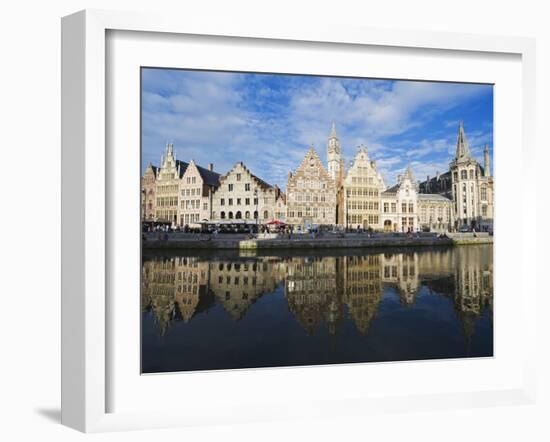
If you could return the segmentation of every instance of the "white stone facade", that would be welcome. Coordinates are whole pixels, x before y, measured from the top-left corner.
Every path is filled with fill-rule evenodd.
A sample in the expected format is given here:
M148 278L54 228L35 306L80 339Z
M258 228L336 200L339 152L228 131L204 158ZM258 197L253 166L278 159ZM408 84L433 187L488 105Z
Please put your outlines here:
M200 226L200 222L210 220L211 216L213 194L219 183L219 175L213 171L213 166L211 163L208 169L204 169L191 160L182 177L179 184L179 201L178 218L180 226L186 226L195 228Z
M449 231L452 227L452 201L444 196L437 194L424 194L420 193L418 196L418 208L420 228L423 230L428 231L442 232Z
M212 201L212 213L211 220L217 222L236 221L247 224L263 224L275 219L275 212L276 202L281 192L278 188L267 183L251 173L242 162L238 162L227 174L220 177L220 185L214 193Z
M418 201L417 197L418 191L417 183L414 177L411 167L409 166L404 175L398 177L398 184L387 190L382 193L381 201L382 205L381 224L384 231L389 232L414 232L418 231Z

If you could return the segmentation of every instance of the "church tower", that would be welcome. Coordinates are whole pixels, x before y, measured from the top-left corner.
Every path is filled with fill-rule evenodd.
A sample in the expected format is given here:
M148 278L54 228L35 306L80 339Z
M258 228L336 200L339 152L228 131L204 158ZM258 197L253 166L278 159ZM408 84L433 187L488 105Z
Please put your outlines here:
M327 145L327 158L328 172L331 177L335 182L338 187L342 182L344 174L344 162L341 150L341 147L336 131L335 123L333 122Z

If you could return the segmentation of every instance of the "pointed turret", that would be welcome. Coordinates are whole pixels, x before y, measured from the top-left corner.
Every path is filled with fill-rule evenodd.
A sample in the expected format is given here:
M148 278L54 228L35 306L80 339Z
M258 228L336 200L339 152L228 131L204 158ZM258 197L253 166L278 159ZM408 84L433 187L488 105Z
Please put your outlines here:
M327 159L328 171L333 180L338 184L342 181L344 173L344 163L343 158L341 154L341 148L340 143L337 136L335 123L333 121L327 145Z
M485 177L489 177L490 175L490 166L489 149L487 143L484 148L484 175Z
M410 181L414 181L414 175L412 169L411 164L409 163L405 172L404 178L408 178L412 180Z
M470 151L468 142L465 135L463 122L461 121L459 125L458 133L457 138L457 144L456 149L455 160L459 160L463 158L470 158Z

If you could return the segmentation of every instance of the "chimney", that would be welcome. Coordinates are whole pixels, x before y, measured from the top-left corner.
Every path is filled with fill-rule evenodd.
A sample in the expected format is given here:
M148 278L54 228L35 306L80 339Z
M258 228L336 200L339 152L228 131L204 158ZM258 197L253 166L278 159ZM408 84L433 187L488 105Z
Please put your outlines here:
M209 171L213 171L214 167L213 163L209 163L208 165L208 169Z

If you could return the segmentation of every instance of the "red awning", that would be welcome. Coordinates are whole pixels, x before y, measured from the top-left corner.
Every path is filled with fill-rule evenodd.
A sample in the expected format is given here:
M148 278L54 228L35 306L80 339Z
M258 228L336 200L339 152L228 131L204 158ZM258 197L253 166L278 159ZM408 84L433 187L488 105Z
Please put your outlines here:
M270 225L283 225L287 224L282 221L278 220L273 220L265 224Z

